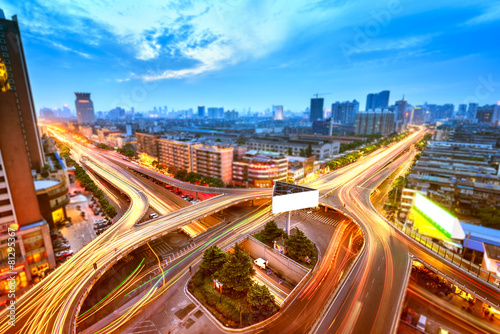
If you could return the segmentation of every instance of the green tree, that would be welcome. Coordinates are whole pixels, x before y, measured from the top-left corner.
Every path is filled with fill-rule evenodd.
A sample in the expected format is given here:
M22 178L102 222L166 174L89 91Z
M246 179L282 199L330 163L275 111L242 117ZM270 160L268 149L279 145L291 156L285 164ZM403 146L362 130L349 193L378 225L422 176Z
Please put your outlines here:
M201 264L199 265L199 269L206 275L212 275L219 272L222 268L227 259L227 254L223 252L220 248L215 245L207 249L204 253Z
M125 151L125 155L130 158L133 158L135 156L135 152L132 150L129 149Z
M195 183L202 180L202 176L200 174L193 172L189 172L184 179L184 181L188 182Z
M244 139L239 139L237 142L238 145L245 145L246 144L246 140Z
M274 301L275 299L274 295L271 294L267 286L258 284L253 284L250 288L247 295L247 299L250 306L251 312L255 314L260 314L266 316L270 315L276 311L277 307Z
M313 155L312 150L312 146L310 143L307 148L306 148L304 153L305 155L305 157L311 157Z
M113 218L117 215L117 211L116 207L112 206L113 205L108 205L108 207L106 207L105 211L108 216L112 218Z
M176 170L174 177L177 179L184 181L184 180L187 175L188 174L186 170L182 169L177 171Z
M274 220L273 220L266 223L264 229L261 233L262 239L266 242L272 242L281 236L285 234L284 230L279 228Z
M293 155L293 151L291 147L288 147L288 155L291 156Z
M289 256L297 260L302 260L306 257L312 257L314 250L314 246L313 244L302 231L297 228L295 234L289 236L288 240L286 241L286 245L288 252Z
M494 207L486 207L478 210L478 216L481 220L481 225L492 228L496 229L500 229L500 210L498 210Z
M158 163L158 159L157 161L156 159L152 161L151 164L152 166L156 168L157 167L159 162Z
M253 282L251 278L255 273L250 256L242 249L240 245L236 243L233 252L229 255L228 259L220 271L219 281L224 285L224 288L236 294L240 294L245 292L249 289Z

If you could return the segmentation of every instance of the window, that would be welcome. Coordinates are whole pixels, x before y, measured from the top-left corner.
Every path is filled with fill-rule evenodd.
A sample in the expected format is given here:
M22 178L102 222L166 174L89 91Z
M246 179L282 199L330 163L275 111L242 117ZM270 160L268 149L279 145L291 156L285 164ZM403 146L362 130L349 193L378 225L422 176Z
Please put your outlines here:
M4 39L0 39L0 44L6 44L6 40Z
M15 84L15 83L13 79L10 79L8 80L9 84Z
M11 66L6 66L6 70L8 71L12 71L12 70Z
M2 32L0 32L0 37L4 37L4 33Z
M6 65L10 64L10 60L8 59L4 59L4 64Z
M8 51L6 46L5 45L1 45L3 46L0 46L0 49L3 51Z
M9 58L10 57L8 53L6 52L2 52L2 57L7 58Z

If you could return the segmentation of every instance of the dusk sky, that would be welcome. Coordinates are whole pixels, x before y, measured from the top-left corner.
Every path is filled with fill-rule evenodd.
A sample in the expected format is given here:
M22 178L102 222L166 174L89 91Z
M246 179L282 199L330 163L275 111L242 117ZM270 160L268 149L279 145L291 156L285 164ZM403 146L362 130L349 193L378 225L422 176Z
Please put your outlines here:
M481 105L500 101L500 1L436 0L297 1L293 0L263 1L169 1L103 0L99 1L43 0L7 0L0 4L7 18L17 14L21 29L36 108L69 106L74 111L74 92L91 92L96 110L107 111L117 106L138 111L149 110L156 106L166 106L170 109L195 109L197 105L219 106L240 111L248 107L257 112L278 103L293 111L303 111L314 93L325 93L325 107L329 108L332 102L357 99L363 111L367 93L391 90L391 103L405 95L410 104L477 102Z

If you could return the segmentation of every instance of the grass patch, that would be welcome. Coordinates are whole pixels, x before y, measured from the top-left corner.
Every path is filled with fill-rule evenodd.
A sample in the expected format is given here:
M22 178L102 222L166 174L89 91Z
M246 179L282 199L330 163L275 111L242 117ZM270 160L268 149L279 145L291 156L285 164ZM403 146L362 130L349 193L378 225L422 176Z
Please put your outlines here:
M227 327L238 328L240 323L240 305L241 307L242 328L265 320L267 317L259 314L255 314L251 312L247 299L246 294L242 296L231 296L224 294L220 294L219 291L214 288L212 277L205 277L202 272L197 272L188 286L189 291L223 324Z

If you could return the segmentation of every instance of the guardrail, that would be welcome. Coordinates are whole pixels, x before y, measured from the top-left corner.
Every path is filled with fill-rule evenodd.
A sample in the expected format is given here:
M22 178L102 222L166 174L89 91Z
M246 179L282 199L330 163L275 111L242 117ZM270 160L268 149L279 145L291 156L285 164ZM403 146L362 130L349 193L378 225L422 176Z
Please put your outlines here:
M485 282L497 288L500 288L500 277L482 268L459 255L419 234L412 229L396 220L393 225L406 235L410 237L436 254L448 260L455 265L471 274L472 274L481 279Z

